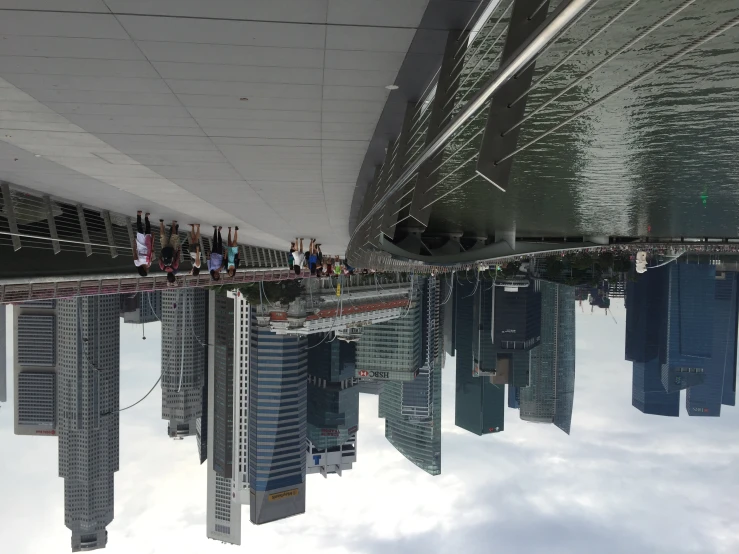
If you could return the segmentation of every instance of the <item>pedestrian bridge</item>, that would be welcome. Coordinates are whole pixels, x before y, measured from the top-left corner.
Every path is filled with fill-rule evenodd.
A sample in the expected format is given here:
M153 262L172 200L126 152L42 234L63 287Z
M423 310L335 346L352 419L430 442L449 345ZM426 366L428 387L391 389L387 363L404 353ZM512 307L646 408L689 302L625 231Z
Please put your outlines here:
M448 29L463 28L479 5L479 0L65 0L0 0L0 180L72 203L127 214L146 208L158 219L240 226L243 241L254 246L285 248L291 236L317 237L325 252L343 253L348 241L352 198L368 151L381 160L388 137L398 132L407 98L418 98L440 64Z

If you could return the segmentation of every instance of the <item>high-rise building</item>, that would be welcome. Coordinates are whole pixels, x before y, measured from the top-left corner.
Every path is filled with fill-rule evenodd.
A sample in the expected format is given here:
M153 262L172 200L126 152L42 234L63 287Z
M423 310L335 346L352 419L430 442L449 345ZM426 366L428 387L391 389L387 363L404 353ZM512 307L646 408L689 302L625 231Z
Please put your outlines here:
M439 282L435 277L418 279L415 285L420 293L421 318L415 322L413 333L421 344L422 356L418 375L414 381L391 381L385 383L379 399L379 416L385 418L385 435L389 442L407 459L431 475L438 475L441 471L441 373L442 357Z
M494 385L487 379L473 376L473 320L474 306L476 299L473 294L475 285L471 283L460 282L455 285L454 298L457 312L456 333L456 381L455 404L455 425L472 433L480 435L502 431L504 427L504 406L501 393L505 386Z
M349 470L356 459L356 438L358 426L359 392L354 379L356 355L356 344L335 340L327 342L318 337L310 337L309 342L308 361L307 414L307 473L321 473L324 477L333 473L341 475L343 471Z
M413 380L422 363L422 341L421 330L422 307L420 303L421 294L419 282L413 282L410 290L411 304L402 316L394 320L362 327L362 335L357 348L357 377L381 380Z
M237 291L232 291L227 294L233 301L233 371L232 375L233 389L233 487L232 500L241 504L249 504L251 499L249 479L249 377L252 323L252 309L246 298Z
M661 367L658 357L646 362L633 361L632 392L632 405L645 414L679 417L679 405L680 395L679 391L669 393L665 391L661 379Z
M14 434L19 435L56 436L57 402L57 319L54 300L24 302L17 305L13 309L14 325Z
M512 383L518 386L526 386L529 371L527 355L521 353L529 351L541 342L541 297L539 281L520 280L517 287L491 286L481 282L475 291L473 305L473 375L478 376L491 376L493 384L503 384Z
M114 518L114 474L119 468L119 359L120 353L119 300L116 295L72 298L57 301L58 382L57 399L57 431L59 439L59 475L64 479L65 501L65 524L72 532L72 551L87 551L106 547L107 541L107 526Z
M162 295L161 291L154 291L150 292L141 292L130 295L120 294L121 308L121 316L125 323L132 324L152 323L156 321L160 321L162 316Z
M3 303L0 307L0 402L7 402L7 375L6 346L6 307Z
M196 434L196 419L202 416L202 396L206 358L206 340L205 342L207 290L192 288L162 291L162 329L161 333L162 397L162 419L168 420L168 434L173 437L191 436Z
M215 375L216 369L216 357L219 351L217 347L208 348L207 356L208 376L207 374L208 390L207 413L203 419L207 420L208 427L207 432L207 492L206 533L208 538L238 545L241 545L241 504L233 502L233 480L220 474L213 467L214 454L215 418L215 408L218 401L222 404L228 401L224 398L216 399ZM216 334L217 320L221 315L217 309L216 294L212 289L209 293L208 320L208 344L215 345L217 340ZM220 349L220 355L225 355L224 349ZM222 396L225 391L219 391Z
M625 301L626 319L625 359L634 362L646 363L654 359L659 359L663 364L666 356L668 305L668 288L669 266L650 270L643 274L637 274L638 281L627 283L627 292Z
M712 355L714 326L713 321L715 305L716 275L715 267L707 264L690 264L674 263L669 266L668 289L667 354L663 367L663 385L668 389L667 377L669 369L678 370L691 369L704 371Z
M709 360L705 362L703 383L689 388L686 394L686 409L689 416L719 417L725 394L727 374L731 375L732 388L736 369L737 317L737 273L719 272L715 278L715 292L713 301L712 342L712 352Z
M248 380L249 400L248 405L249 457L250 514L252 523L261 524L305 513L305 499L307 402L307 339L301 336L277 335L265 327L258 326L256 315L252 322Z
M569 435L574 397L575 367L575 288L542 281L540 285L542 297L541 302L541 344L531 352L530 385L520 389L520 416L522 420L541 423L552 423Z
M234 407L234 301L231 297L211 293L214 303L215 314L214 369L214 388L213 433L210 437L213 443L213 456L211 460L212 467L220 476L230 479L234 477L233 471Z

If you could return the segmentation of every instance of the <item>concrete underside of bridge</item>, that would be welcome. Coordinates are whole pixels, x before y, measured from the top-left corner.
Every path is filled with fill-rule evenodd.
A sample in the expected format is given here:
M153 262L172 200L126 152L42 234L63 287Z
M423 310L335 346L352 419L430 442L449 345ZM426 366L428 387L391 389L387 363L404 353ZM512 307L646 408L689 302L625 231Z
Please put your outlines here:
M327 252L342 252L348 241L353 198L371 176L371 170L382 158L387 141L397 135L406 102L416 101L439 65L448 29L463 27L481 0L64 0L0 0L0 179L91 206L127 213L146 208L157 218L241 226L240 242L281 248L293 236L317 237ZM391 92L385 86L394 84L400 88Z

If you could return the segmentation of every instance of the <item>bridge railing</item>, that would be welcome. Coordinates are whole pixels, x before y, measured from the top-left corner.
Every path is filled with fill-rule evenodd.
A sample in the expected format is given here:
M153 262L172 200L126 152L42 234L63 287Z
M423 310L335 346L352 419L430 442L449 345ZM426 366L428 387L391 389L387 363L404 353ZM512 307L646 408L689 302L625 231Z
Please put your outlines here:
M136 227L135 217L100 209L20 187L7 182L0 182L1 203L0 208L0 246L11 247L15 252L27 250L52 252L57 255L74 252L85 253L87 257L132 258ZM288 251L239 244L241 269L272 268L288 268ZM188 226L180 225L181 262L190 267L190 253L197 245L190 244ZM212 238L205 233L199 242L202 264L211 254ZM151 225L154 246L153 261L156 261L161 245L159 223L155 220Z

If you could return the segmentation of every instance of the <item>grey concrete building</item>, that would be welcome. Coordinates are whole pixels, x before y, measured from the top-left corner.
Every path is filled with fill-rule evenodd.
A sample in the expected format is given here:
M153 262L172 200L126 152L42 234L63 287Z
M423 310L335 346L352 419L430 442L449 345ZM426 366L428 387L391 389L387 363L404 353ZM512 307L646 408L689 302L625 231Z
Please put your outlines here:
M168 420L168 432L171 437L195 436L196 432L196 419L202 416L202 390L206 365L205 339L206 321L207 291L200 289L181 289L162 292L162 331L161 335L162 393L162 419Z
M73 552L104 548L107 543L107 526L114 518L114 473L119 469L119 381L120 365L119 300L117 296L98 296L59 300L57 308L57 332L59 357L57 399L57 429L59 440L59 476L64 479L65 503L65 524L72 531L71 543Z
M0 306L0 402L7 402L7 372L6 349L6 307L4 304Z
M162 295L160 290L155 292L140 292L133 295L121 295L121 316L125 323L134 324L151 323L161 320L162 312Z
M207 467L206 534L207 538L237 545L241 545L241 504L232 501L233 480L220 474L213 468L215 427L216 391L215 383L216 355L217 348L208 348L207 379L207 412L203 418L207 420ZM209 291L208 320L208 344L216 344L216 300L215 291Z
M14 375L14 434L19 435L55 436L57 408L56 404L57 370L57 325L55 301L46 301L28 302L16 305L13 310L14 323L13 327L14 339L13 367Z

